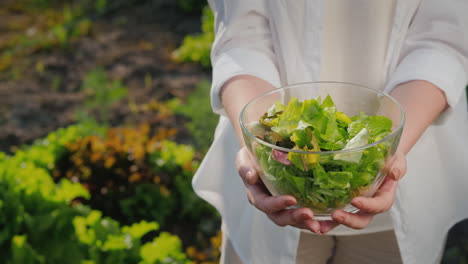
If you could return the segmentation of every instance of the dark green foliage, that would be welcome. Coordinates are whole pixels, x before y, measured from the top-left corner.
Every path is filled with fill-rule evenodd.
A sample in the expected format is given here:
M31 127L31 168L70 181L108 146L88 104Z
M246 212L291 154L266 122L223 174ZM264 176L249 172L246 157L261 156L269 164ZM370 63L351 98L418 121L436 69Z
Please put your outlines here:
M459 264L468 264L468 219L465 219L454 226L449 232L445 248L445 251L441 263L446 264L458 263Z
M86 186L91 195L89 199L80 199L80 202L100 211L105 215L117 220L123 224L130 224L140 220L157 221L163 230L167 230L180 235L184 242L191 244L203 244L211 236L215 235L219 225L219 218L212 207L198 197L194 192L191 185L191 180L199 162L194 159L195 153L191 146L178 144L165 139L172 134L171 130L161 130L151 137L149 125L135 128L110 128L105 137L89 136L74 141L67 145L67 150L56 163L55 175L57 180L65 178L76 181Z
M137 184L130 186L129 195L119 201L120 210L123 217L122 221L133 223L142 220L155 221L166 227L170 222L171 215L176 207L176 202L170 194L165 193L165 189L161 190L161 186L154 184Z
M192 162L194 153L192 149L184 145L178 145L172 142L165 141L160 152L155 152L150 156L151 168L158 175L164 174L171 175L171 182L168 186L171 191L171 196L175 203L171 211L172 223L168 223L168 228L173 229L179 226L188 226L194 230L190 233L199 233L206 237L213 236L217 230L219 225L219 217L211 206L202 200L195 194L191 185L194 170L186 170L193 165L196 169L198 162ZM195 241L192 237L190 240Z
M187 124L187 127L190 132L196 146L202 153L206 152L211 144L213 139L214 133L218 120L218 116L212 112L210 101L210 90L211 84L207 81L202 81L197 86L193 93L188 98L185 104L182 104L178 98L172 102L172 107L176 113L183 115L190 118L190 120Z
M187 12L200 12L203 8L203 7L207 5L207 1L205 0L177 0L177 3L179 7L183 10Z

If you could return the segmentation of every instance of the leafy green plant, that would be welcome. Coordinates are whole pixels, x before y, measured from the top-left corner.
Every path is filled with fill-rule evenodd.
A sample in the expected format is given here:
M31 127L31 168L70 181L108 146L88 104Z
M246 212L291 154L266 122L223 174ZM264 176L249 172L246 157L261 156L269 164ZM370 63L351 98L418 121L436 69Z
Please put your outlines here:
M125 222L135 222L141 220L147 220L156 221L165 227L169 224L171 216L176 205L175 201L167 187L156 184L140 183L134 185L129 188L127 197L120 199L119 206Z
M207 2L206 0L177 0L178 7L187 12L198 12L200 11L206 6Z
M446 242L445 249L441 262L441 263L446 264L454 263L467 264L468 262L468 220L465 219L452 227L448 234Z
M193 147L166 140L176 132L172 130L162 130L151 136L149 124L134 128L113 128L109 129L106 137L90 136L67 144L68 150L57 163L54 173L57 180L66 178L83 184L91 192L90 200L80 199L81 203L88 205L125 224L143 220L150 221L156 221L161 224L162 230L169 231L180 236L185 243L209 246L209 237L215 234L219 226L219 218L212 207L196 196L191 185L191 180L198 165Z
M198 161L194 159L195 151L191 146L177 144L166 139L175 133L175 130L160 130L151 137L149 125L144 125L136 128L112 128L108 130L106 137L90 136L67 144L68 150L57 163L55 172L56 180L65 178L82 183L91 192L91 198L82 202L102 211L106 215L125 223L143 220L157 220L165 230L176 230L184 221L191 220L196 223L202 218L206 219L200 225L200 230L187 231L191 233L200 232L211 235L217 230L218 218L214 213L212 208L196 196L192 189L191 182L194 172L198 165Z
M210 95L209 95L211 84L207 81L201 81L194 90L188 97L185 103L183 103L177 98L173 99L170 104L174 111L174 112L188 117L191 120L185 124L194 140L195 145L203 154L207 151L213 140L214 133L218 120L218 116L212 112L210 104Z
M26 263L65 263L102 263L190 263L182 251L180 240L176 237L164 232L154 237L152 241L145 237L150 232L156 231L159 227L157 223L144 221L131 225L121 227L119 223L109 217L102 217L102 213L82 205L70 206L69 203L79 197L89 199L89 192L78 183L72 183L67 180L61 180L59 184L54 183L50 174L50 163L57 159L55 155L60 154L65 144L75 136L86 135L89 131L73 127L69 130L63 129L48 136L46 140L38 141L32 148L22 148L18 155L8 156L0 152L0 252L2 252L2 262L7 264ZM30 149L32 153L31 157L38 160L27 160ZM42 151L44 157L33 154ZM51 151L55 154L47 155L46 151Z
M0 228L1 232L0 239L0 247L2 254L2 259L9 263L46 263L60 263L60 259L66 251L71 257L79 251L73 236L74 231L72 226L71 219L78 214L67 202L78 196L89 198L89 194L81 185L64 180L56 185L53 181L50 173L56 160L65 150L64 144L81 136L96 132L95 128L77 125L51 133L44 139L36 141L33 146L28 148L24 147L16 151L15 156L0 155ZM49 238L48 243L43 243L44 236Z
M208 204L200 199L194 192L191 185L193 174L198 166L198 161L193 161L194 153L193 148L185 145L180 145L170 141L163 141L159 150L152 153L149 158L151 168L156 175L169 175L171 178L171 183L167 185L176 204L172 209L171 216L172 226L167 226L172 230L187 228L189 229L184 231L192 235L192 237L186 237L187 242L208 245L207 238L215 234L219 226L219 217L213 208ZM193 239L198 236L204 239Z
M202 33L195 35L189 35L185 37L181 46L172 53L172 57L175 61L180 62L196 62L200 63L203 67L210 67L211 65L210 58L211 46L214 39L214 16L212 12L208 6L203 9L202 20Z
M65 145L75 140L91 135L104 135L105 129L95 124L88 123L86 124L79 124L70 126L66 128L61 128L54 132L49 133L45 138L36 140L32 146L25 146L15 149L15 154L14 159L18 164L30 162L34 164L34 166L45 169L49 172L52 171L58 158L62 156L67 150ZM5 160L12 158L5 156Z
M120 227L119 223L110 218L103 218L99 211L92 210L85 216L79 216L74 218L73 223L79 240L87 249L87 256L89 263L149 263L163 263L180 264L189 263L188 259L182 251L182 246L179 238L166 232L162 232L151 241L146 243L142 242L145 235L151 232L157 231L159 227L158 223L142 221L129 226Z
M101 210L105 215L113 217L123 223L128 223L141 220L156 220L163 225L170 210L173 198L168 191L169 175L157 175L152 172L147 161L149 154L157 150L159 142L175 134L175 130L160 129L155 135L150 136L150 128L148 124L133 128L110 128L105 137L91 136L74 141L67 145L68 152L57 162L55 174L56 180L65 178L79 182L87 187L91 194L91 200L82 202L89 204L92 208ZM141 203L139 211L131 207L138 203ZM143 184L157 184L157 186L148 186ZM150 207L141 207L146 204Z

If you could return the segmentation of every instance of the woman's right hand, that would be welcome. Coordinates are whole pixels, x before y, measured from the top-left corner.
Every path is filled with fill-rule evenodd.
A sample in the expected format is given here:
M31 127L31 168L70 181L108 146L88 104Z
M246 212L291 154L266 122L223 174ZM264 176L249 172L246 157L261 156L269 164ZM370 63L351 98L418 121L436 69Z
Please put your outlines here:
M242 179L246 187L247 196L250 203L258 209L266 214L270 220L274 222L277 225L282 227L288 225L303 229L309 230L320 235L320 226L319 222L313 219L313 213L309 208L287 209L287 208L296 204L297 202L293 196L288 195L272 196L267 189L259 177L254 165L254 162L251 157L247 148L244 145L237 154L237 166L238 172Z

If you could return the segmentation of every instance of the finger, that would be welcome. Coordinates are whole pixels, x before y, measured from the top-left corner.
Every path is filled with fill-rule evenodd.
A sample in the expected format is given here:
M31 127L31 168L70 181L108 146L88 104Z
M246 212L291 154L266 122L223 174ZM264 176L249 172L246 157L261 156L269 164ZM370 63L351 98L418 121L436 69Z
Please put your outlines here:
M255 169L255 164L250 157L248 150L245 146L239 150L239 151L237 155L236 162L237 167L239 175L240 175L246 185L249 184L254 184L256 183L258 179L258 175Z
M311 231L316 233L320 233L320 225L317 220L313 220L313 212L308 208L300 208L298 209L290 209L284 210L271 214L266 215L275 223L280 226L284 226L289 225L304 229L307 229Z
M320 231L322 234L326 234L333 229L339 225L340 223L337 222L333 220L328 220L324 221L320 221Z
M292 209L282 210L274 213L268 214L267 215L273 222L279 226L295 225L303 223L304 221L311 220L313 219L313 215L310 209L304 208L301 208L297 209Z
M375 194L372 198L361 197L357 197L351 200L351 204L362 211L367 213L376 214L384 212L389 210L393 203L398 182L394 180L387 177L382 184Z
M397 152L389 161L387 167L387 175L394 180L399 180L406 174L407 166L406 156L402 153L401 152Z
M322 235L321 231L320 230L320 224L318 221L314 220L306 220L301 223L290 225L292 226L301 229L308 230L314 233Z
M369 224L373 217L373 214L370 214L365 212L349 213L342 210L336 210L332 215L333 220L340 224L347 226L354 229L363 229Z
M256 184L247 186L247 194L249 202L253 205L258 209L268 214L272 214L287 208L296 204L297 203L296 199L292 196L288 195L272 196L270 194L266 188L261 182Z

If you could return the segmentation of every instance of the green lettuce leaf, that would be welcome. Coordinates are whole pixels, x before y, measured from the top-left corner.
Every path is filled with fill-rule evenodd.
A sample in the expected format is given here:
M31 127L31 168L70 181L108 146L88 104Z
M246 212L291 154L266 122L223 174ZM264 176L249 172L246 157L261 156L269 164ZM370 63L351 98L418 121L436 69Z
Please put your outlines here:
M351 138L355 137L363 128L365 128L367 123L368 117L364 112L360 112L360 114L351 118L352 121L350 125L349 123L348 130L348 137Z
M313 170L315 183L321 188L325 190L328 189L341 189L341 190L350 188L351 185L350 182L353 177L353 173L348 171L332 171L326 172L322 166L319 163Z
M280 116L285 109L287 107L278 101L271 107L270 107L260 120L260 122L266 126L270 127L277 126L279 121L279 114Z
M267 117L271 117L275 116L279 113L285 110L286 108L286 106L280 102L278 100L273 106L268 109L267 113Z
M310 149L314 148L313 144L312 146L312 140L314 136L313 133L311 125L301 120L296 128L296 129L293 130L292 135L290 138L292 142L294 142L298 147L303 148L307 146Z
M342 171L334 172L336 171L332 171L328 172L329 177L328 180L328 184L329 188L340 189L349 189L351 185L350 182L353 177L353 173L348 171Z
M324 132L320 137L325 140L330 142L334 142L335 143L343 139L343 135L339 132L338 125L336 119L336 108L334 107L326 107L324 110L325 116L327 120L326 128Z
M322 101L321 106L322 108L331 107L335 107L335 105L331 97L329 96L331 95L327 95L323 102Z
M343 149L344 150L352 149L354 148L358 148L367 145L369 141L369 133L367 129L363 128L361 131L350 140L348 142ZM357 163L359 162L362 156L363 152L361 151L354 151L356 152L337 154L334 157L335 160L340 160Z
M354 137L358 133L364 128L368 128L371 142L374 142L380 140L391 132L392 121L386 117L382 116L368 116L362 112L357 116L353 117L351 123L348 127L348 133L350 138Z
M271 130L279 134L284 138L289 138L292 132L298 125L299 121L301 121L302 110L303 110L301 101L300 103L297 98L292 98L286 107L283 112L278 118L277 125L272 127Z
M369 116L367 126L369 130L370 136L373 140L373 141L377 141L383 138L391 132L392 122L391 120L383 116Z

